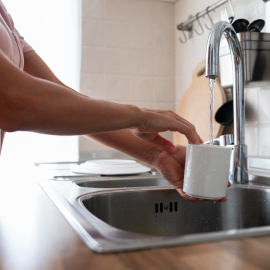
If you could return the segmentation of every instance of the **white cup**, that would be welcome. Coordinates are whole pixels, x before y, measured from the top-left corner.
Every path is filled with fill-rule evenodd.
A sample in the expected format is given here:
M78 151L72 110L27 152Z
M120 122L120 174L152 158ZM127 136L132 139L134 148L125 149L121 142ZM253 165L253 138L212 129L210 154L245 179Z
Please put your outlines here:
M187 145L186 158L184 180L184 184L183 191L188 195L194 197L203 199L216 200L226 197L230 165L230 161L232 150L230 147L219 146L213 145L194 145L190 144Z

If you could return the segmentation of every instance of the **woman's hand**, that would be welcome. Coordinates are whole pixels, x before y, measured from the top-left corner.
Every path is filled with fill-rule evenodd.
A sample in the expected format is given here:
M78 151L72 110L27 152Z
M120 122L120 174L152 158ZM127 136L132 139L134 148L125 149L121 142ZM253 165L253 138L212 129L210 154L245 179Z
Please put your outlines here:
M173 185L183 198L193 202L197 202L206 201L204 200L188 196L183 190L184 171L185 167L186 149L186 147L178 145L177 144L175 153L171 154L166 151L163 151L157 154L157 155L153 161L153 166ZM221 198L223 199L218 200L218 202L226 202L226 198ZM230 182L228 182L228 186L230 186Z
M132 129L133 134L142 139L160 146L169 153L175 153L176 149L175 145L158 134L158 133L168 131L178 132L185 135L189 143L195 144L199 144L203 142L196 130L194 126L189 122L178 115L172 111L168 110L155 110L141 109L142 113L141 120L137 128Z

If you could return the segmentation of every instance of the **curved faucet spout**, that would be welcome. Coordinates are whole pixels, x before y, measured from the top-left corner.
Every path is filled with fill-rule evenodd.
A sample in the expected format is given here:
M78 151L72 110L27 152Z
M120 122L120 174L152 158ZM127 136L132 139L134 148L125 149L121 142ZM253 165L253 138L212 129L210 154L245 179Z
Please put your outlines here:
M233 93L234 115L234 147L232 171L230 174L230 180L236 183L245 183L248 181L247 164L247 147L245 144L245 114L244 91L244 84L243 61L240 44L235 31L231 24L227 22L221 21L214 25L209 35L207 44L206 59L206 68L205 75L210 79L214 79L219 76L219 51L221 39L224 34L226 38L230 49L233 66Z
M206 59L206 68L205 73L206 77L211 78L215 78L219 76L219 51L221 39L224 34L228 42L233 60L233 64L235 59L237 63L236 63L239 68L242 68L242 62L239 62L242 60L241 49L236 33L234 29L230 23L222 21L216 23L212 29L209 35L207 44ZM243 78L243 73L238 75ZM243 68L241 71L243 72Z

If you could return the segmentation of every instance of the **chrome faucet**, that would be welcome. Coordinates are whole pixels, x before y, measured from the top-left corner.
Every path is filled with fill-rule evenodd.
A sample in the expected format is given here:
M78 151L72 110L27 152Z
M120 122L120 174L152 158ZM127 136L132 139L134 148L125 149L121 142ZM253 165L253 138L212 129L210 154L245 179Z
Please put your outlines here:
M224 33L227 40L230 50L233 66L233 100L234 122L234 146L232 155L230 172L229 176L229 180L234 183L239 183L243 184L248 182L247 155L247 147L245 144L245 112L244 89L243 61L240 44L235 31L231 24L224 21L220 21L214 25L208 37L206 57L206 68L205 75L210 79L214 79L219 76L219 50L221 39Z

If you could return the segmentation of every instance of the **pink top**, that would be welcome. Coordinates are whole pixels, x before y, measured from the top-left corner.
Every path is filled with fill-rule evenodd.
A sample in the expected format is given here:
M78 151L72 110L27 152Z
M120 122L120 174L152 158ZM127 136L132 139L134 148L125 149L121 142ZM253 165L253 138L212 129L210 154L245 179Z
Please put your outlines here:
M2 1L0 0L0 49L10 60L13 63L19 68L23 70L24 66L24 58L23 54L32 50L32 48L24 39L15 28L14 23L11 17L8 13ZM1 152L1 148L4 135L4 132L0 130L0 154Z

